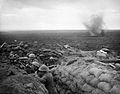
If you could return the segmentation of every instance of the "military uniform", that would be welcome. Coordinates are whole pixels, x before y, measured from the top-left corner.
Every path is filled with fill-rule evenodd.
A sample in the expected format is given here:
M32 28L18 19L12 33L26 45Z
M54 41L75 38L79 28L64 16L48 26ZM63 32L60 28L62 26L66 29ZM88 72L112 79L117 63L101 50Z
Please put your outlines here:
M43 65L39 68L39 71L42 71L43 73L42 77L41 75L39 75L39 73L38 73L38 76L40 77L40 81L44 84L49 93L49 94L57 94L57 92L55 86L54 85L53 77L51 73L49 73L49 68L46 65ZM43 67L44 67L44 68ZM46 67L46 68L45 67ZM46 72L45 71L46 71ZM45 72L45 73L44 73Z
M44 76L40 78L40 81L44 84L45 84L46 89L49 91L49 94L57 94L54 84L53 77L51 73L48 73L44 74Z

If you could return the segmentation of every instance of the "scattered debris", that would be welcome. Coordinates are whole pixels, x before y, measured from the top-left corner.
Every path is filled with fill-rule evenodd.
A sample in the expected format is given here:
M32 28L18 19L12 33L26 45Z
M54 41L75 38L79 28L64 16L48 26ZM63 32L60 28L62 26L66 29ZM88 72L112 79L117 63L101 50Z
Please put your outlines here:
M64 45L57 44L61 47L56 49L42 48L37 41L34 41L34 43L28 44L27 42L21 41L14 41L15 43L10 44L6 43L6 42L1 45L0 68L0 83L1 81L0 89L0 93L3 94L7 94L9 93L14 94L18 93L19 94L47 94L50 92L45 88L44 84L42 84L37 76L35 76L36 71L37 71L42 64L45 64L50 70L50 71L53 75L55 83L55 87L59 94L97 94L95 93L102 94L119 94L120 85L120 81L115 79L119 74L118 73L120 70L120 60L119 58L112 55L112 51L110 49L104 48L103 48L98 51L83 51L70 46L68 44Z

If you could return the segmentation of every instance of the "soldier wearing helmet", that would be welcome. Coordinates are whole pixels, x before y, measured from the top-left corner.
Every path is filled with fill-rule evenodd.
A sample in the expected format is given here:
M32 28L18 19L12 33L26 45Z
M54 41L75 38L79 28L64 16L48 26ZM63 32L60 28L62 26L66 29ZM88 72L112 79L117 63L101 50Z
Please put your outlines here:
M31 64L33 65L31 66L34 72L37 71L40 66L39 62L35 61L34 60Z
M55 88L52 74L49 72L49 68L45 65L44 64L38 69L37 74L40 78L40 80L45 86L49 93L50 94L57 94L57 92Z
M34 61L28 64L26 64L26 68L25 69L28 74L33 73L35 73L38 69L40 65L40 63L36 61Z
M35 54L32 53L28 55L30 63L31 62L33 62L36 57Z
M35 58L35 54L31 53L30 55L29 53L29 58Z

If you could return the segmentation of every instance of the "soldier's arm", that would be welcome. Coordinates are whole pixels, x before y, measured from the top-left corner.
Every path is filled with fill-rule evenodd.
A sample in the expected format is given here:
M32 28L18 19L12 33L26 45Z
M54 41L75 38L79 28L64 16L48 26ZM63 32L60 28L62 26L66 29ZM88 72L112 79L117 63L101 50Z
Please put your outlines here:
M46 75L44 75L44 76L40 78L40 81L43 83L47 82L46 81Z

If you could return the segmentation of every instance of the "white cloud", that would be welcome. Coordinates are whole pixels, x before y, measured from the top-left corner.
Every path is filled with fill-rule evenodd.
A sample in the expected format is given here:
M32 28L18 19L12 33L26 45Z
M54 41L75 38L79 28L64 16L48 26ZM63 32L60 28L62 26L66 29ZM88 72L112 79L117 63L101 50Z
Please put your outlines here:
M115 2L112 0L98 0L91 0L91 2L88 0L48 0L10 0L6 0L7 2L6 4L5 2L1 15L1 24L2 30L13 30L20 29L18 30L24 29L22 30L33 29L37 30L42 29L83 29L85 28L83 24L84 21L88 19L93 14L104 14L104 20L106 24L107 28L120 28L120 12L119 10L120 8L117 3L120 1L116 0L116 2Z
M60 6L55 9L50 10L35 8L23 8L23 9L13 13L14 14L4 14L2 18L3 22L2 20L3 27L8 25L10 25L9 28L9 30L11 25L11 30L12 29L16 29L17 28L12 28L13 27L17 27L19 29L69 29L69 28L73 29L82 27L83 28L82 24L81 23L82 19L79 16L78 10L74 9L75 8L67 7L65 6L61 8L61 6ZM8 29L8 28L9 27L5 28Z

